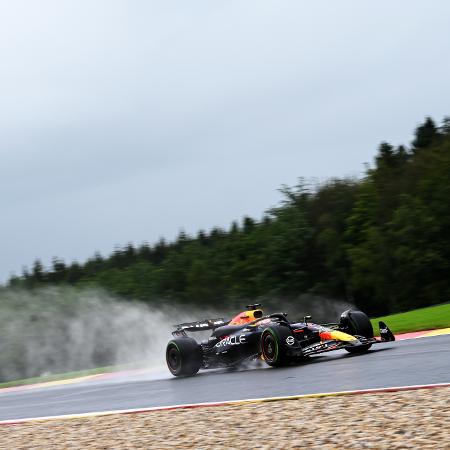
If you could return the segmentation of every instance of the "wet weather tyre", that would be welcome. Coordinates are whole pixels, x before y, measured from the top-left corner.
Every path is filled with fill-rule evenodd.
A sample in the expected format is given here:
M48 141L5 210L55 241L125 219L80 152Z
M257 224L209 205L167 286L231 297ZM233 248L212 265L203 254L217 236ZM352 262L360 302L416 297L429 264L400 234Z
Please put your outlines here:
M364 312L357 310L346 310L341 316L340 322L340 326L348 333L352 335L362 336L369 339L374 337L373 328L369 318ZM354 347L346 347L345 349L350 353L354 354L361 353L365 352L371 348L372 344L367 344Z
M177 338L172 340L167 344L166 353L166 359L167 365L171 373L175 376L191 376L196 374L199 370L202 364L202 354L201 347L193 338Z
M260 342L260 352L263 359L269 366L280 367L290 364L291 360L288 355L286 340L287 339L292 336L292 332L288 327L282 326L272 326L265 329L261 335Z

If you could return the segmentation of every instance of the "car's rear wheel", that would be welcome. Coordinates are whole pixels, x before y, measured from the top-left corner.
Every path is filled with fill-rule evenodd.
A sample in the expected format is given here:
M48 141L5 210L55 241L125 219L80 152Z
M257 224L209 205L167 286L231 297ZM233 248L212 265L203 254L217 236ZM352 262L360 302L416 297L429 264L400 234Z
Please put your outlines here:
M287 339L294 339L292 332L287 326L272 326L265 329L262 334L260 340L260 351L263 359L269 366L278 367L284 366L291 362L288 356L287 345Z
M340 328L354 336L362 336L369 339L374 337L373 328L369 318L364 312L357 310L348 310L341 314L340 323ZM353 354L365 352L371 348L372 344L364 344L364 345L344 347L348 352Z
M176 338L169 342L166 349L166 359L167 365L171 373L175 376L192 376L198 372L202 363L202 358L201 347L193 338Z

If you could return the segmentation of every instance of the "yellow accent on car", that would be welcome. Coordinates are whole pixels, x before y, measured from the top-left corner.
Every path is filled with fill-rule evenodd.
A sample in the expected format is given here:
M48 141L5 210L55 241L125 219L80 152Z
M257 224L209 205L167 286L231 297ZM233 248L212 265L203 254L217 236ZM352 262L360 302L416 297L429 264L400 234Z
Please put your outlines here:
M261 309L254 309L256 310L252 310L244 311L235 316L229 323L229 325L240 325L252 322L257 319L261 317L262 317L263 313Z
M333 329L330 333L331 339L334 340L347 342L358 341L355 337L346 333L340 331L334 330Z

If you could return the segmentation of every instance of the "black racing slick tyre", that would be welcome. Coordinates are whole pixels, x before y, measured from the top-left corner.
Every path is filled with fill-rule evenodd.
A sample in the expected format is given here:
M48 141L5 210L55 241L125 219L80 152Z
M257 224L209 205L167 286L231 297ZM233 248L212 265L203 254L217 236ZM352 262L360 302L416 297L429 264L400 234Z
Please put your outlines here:
M340 328L344 330L349 334L358 336L362 336L369 339L374 337L373 328L369 318L364 312L357 310L348 310L341 314L340 323ZM367 352L373 344L366 344L353 347L348 347L344 348L351 354Z
M260 342L260 352L263 360L270 366L277 367L281 367L289 364L291 360L288 355L287 342L288 339L294 339L292 332L287 326L271 326L266 328L261 335Z
M187 337L185 338L177 338L172 340L167 344L166 353L166 359L167 365L171 373L175 376L191 376L196 374L199 370L202 364L202 355L201 346L192 338Z

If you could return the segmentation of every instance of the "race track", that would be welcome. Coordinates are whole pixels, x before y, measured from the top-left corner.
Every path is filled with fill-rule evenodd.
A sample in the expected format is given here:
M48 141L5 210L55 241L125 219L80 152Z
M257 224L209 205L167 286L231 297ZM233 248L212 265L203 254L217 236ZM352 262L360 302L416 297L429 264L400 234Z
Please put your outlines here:
M191 378L176 379L165 371L136 379L119 377L108 380L95 380L81 383L14 391L0 391L0 420L11 420L24 418L85 413L90 412L207 402L294 395L349 390L450 382L450 335L422 338L377 345L367 354L355 356L342 351L311 357L309 362L299 366L280 369L274 369L265 367L231 372L227 371L204 371Z

